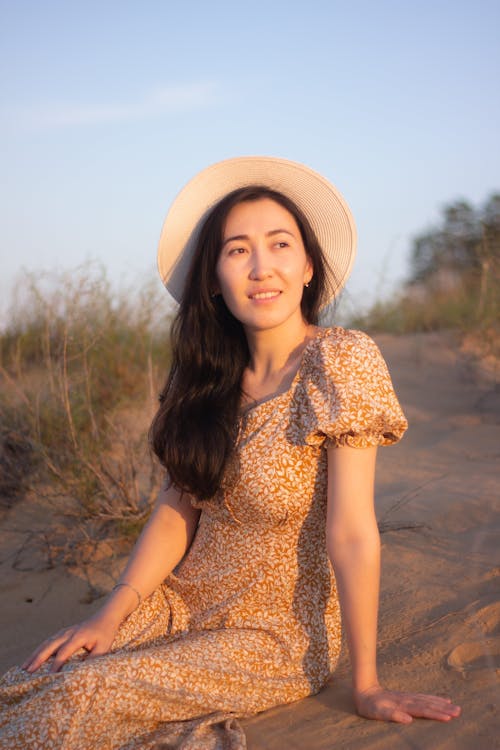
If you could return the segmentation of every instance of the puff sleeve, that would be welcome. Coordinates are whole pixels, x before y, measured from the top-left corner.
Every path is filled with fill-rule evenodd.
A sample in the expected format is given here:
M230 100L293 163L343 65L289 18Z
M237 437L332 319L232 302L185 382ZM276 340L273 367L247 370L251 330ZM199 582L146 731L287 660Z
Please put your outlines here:
M400 439L407 428L407 422L397 399L386 364L375 342L363 332L335 328L322 338L310 359L302 380L303 391L302 396L307 406L301 418L306 443L310 445L321 445L325 442L339 446L363 447L393 444Z

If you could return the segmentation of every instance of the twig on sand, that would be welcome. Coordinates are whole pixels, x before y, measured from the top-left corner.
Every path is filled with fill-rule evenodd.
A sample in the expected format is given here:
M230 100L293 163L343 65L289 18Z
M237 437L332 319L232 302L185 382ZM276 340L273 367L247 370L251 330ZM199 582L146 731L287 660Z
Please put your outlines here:
M430 529L429 525L423 523L409 522L405 523L389 522L384 522L382 521L378 523L379 533L382 534L392 531L411 530L413 531L423 529Z
M391 514L398 510L419 495L424 488L430 484L445 478L450 474L447 471L446 473L430 478L415 488L412 489L406 493L383 513L381 521L382 525L384 520Z

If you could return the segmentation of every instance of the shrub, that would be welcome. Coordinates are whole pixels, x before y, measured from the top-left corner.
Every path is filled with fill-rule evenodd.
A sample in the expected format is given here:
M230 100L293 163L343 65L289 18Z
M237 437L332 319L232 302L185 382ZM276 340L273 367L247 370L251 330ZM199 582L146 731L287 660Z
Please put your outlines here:
M147 449L146 430L156 404L156 396L169 365L168 328L165 297L161 297L152 283L137 289L114 292L103 271L87 266L71 273L46 275L39 279L29 275L18 289L7 326L0 337L0 371L2 386L0 393L1 446L0 465L2 472L0 490L11 497L26 489L28 477L32 486L49 481L51 496L67 495L74 500L82 516L132 527L146 517L161 480L161 471Z

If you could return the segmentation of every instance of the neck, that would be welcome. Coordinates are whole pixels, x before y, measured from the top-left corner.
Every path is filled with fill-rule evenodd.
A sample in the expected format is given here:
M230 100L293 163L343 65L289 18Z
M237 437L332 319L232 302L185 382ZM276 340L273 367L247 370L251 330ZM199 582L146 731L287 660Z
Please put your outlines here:
M289 369L293 369L300 358L303 348L315 333L316 328L300 318L300 320L292 322L285 327L279 325L276 329L256 330L247 330L246 332L250 355L248 370L256 381L264 381L280 374L284 374Z

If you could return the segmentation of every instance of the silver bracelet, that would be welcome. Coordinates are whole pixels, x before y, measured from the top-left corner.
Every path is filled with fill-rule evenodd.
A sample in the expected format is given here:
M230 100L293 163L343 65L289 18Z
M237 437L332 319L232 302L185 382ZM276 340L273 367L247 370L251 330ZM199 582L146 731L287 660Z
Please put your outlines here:
M127 587L131 589L136 595L138 599L138 606L142 603L143 599L140 593L134 586L129 583L125 582L119 582L113 587L112 591L114 591L119 588L122 587Z

